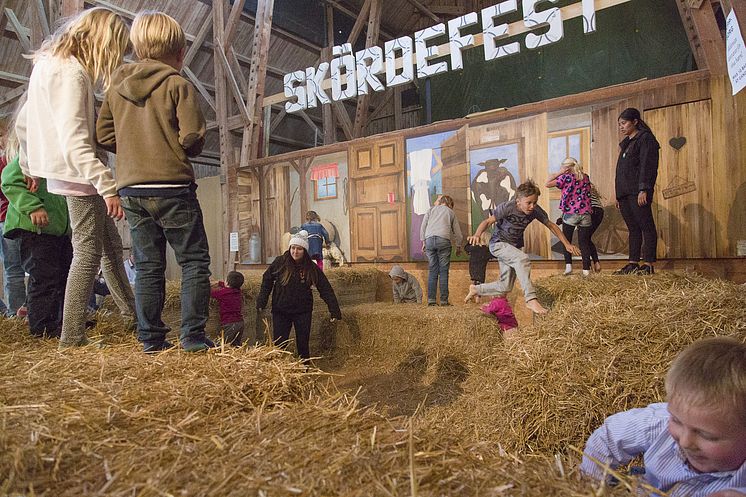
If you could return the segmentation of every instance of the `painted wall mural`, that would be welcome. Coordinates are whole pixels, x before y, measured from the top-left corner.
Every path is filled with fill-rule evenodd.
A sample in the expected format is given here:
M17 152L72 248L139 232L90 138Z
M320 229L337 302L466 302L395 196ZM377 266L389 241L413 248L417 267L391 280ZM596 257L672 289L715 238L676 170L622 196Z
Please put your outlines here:
M514 198L517 185L522 181L522 141L511 141L482 148L472 149L470 153L470 185L472 205L472 231L475 231L480 222L490 216L495 206Z
M407 212L410 242L410 256L412 260L422 260L426 259L420 243L420 230L424 216L432 206L437 197L443 193L442 172L443 167L442 154L444 142L455 135L455 131L436 134L413 138L406 140L407 166Z

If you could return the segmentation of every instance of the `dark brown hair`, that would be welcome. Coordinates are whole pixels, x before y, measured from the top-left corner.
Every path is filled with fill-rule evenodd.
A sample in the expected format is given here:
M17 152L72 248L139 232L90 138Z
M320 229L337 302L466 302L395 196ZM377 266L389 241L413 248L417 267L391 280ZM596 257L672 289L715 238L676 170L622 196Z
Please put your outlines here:
M279 283L283 286L287 285L295 271L303 271L308 279L311 283L311 285L316 286L318 279L318 275L319 269L315 262L309 256L308 251L304 249L302 259L297 263L292 257L289 250L280 256L282 264L278 279Z
M232 271L227 274L226 279L226 283L228 287L233 288L239 288L243 285L244 281L244 277L242 273L236 271Z
M533 195L540 196L541 192L538 186L530 179L529 179L518 186L516 192L516 199L531 196Z

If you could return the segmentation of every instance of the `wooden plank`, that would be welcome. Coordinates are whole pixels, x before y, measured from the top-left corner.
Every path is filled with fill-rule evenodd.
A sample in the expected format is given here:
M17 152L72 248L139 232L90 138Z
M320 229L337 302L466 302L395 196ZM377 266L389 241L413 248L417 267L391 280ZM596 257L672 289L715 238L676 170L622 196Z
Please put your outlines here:
M442 15L455 16L453 17L465 15L467 13L473 11L462 5L431 5L429 7L430 11L437 15L440 14Z
M578 2L561 8L561 14L564 21L582 16L582 4ZM509 24L508 28L511 37L530 31L532 28L526 26L522 20ZM629 2L630 0L596 0L596 10L599 11ZM264 98L264 105L282 103L289 100L282 92ZM444 57L450 54L450 44L446 43L438 46L439 55ZM483 35L479 33L474 35L475 43L475 47L483 45ZM331 88L331 78L324 80L321 86L324 90ZM401 68L401 62L397 61L397 68Z
M202 46L212 25L212 8L210 8L196 35L193 39L189 48L184 58L183 64L185 67L190 65L192 61Z
M235 49L232 46L227 49L227 54L232 72L236 78L238 82L241 92L247 91L248 87L248 82L246 78L243 73L240 63L236 55Z
M29 53L32 52L32 44L30 38L26 34L26 30L21 24L13 10L9 8L5 8L5 15L13 28L15 32L18 39L22 46L24 51Z
M402 87L400 86L396 86L393 91L394 95L394 117L395 129L398 130L402 128L402 97L401 99Z
M442 23L441 19L436 15L428 8L418 0L406 0L411 4L418 10L437 23Z

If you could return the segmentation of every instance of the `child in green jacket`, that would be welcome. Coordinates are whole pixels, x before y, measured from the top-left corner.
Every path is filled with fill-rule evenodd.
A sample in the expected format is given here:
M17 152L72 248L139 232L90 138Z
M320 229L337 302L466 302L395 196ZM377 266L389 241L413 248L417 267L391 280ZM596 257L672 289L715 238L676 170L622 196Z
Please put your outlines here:
M65 198L47 191L45 179L38 179L38 189L33 193L27 188L26 179L19 166L19 159L15 158L3 169L1 177L2 190L8 199L9 203L4 229L4 236L19 241L23 269L29 274L27 301L29 329L32 335L38 337L59 337L61 332L63 307L67 277L72 257L69 219Z

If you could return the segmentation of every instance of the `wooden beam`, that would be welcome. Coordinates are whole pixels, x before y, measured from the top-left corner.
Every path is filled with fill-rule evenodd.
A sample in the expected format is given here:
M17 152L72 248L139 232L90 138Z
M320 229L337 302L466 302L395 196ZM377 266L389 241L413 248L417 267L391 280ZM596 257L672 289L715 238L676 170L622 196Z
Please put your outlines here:
M270 128L270 134L275 131L275 130L279 125L285 117L287 113L284 107L283 107L281 111L271 120L269 130ZM270 109L272 108L270 107L266 107Z
M194 85L213 111L217 111L216 102L210 94L205 86L199 79L191 70L189 67L184 66L182 70L187 77Z
M43 1L44 0L35 0L36 11L44 37L50 36L50 27Z
M216 89L215 99L216 105L216 119L219 126L221 171L223 216L223 270L224 274L228 273L231 262L230 246L227 242L231 232L237 232L239 227L238 208L238 170L234 156L232 137L228 127L228 92L225 72L223 64L219 61L218 48L223 38L224 32L224 10L227 0L214 0L212 3L214 52L213 61ZM239 248L239 260L241 260L240 247Z
M232 45L233 39L245 4L245 0L235 0L231 9L225 29L223 43L223 49L226 50Z
M688 36L690 45L699 69L709 69L713 75L722 75L727 74L727 67L725 49L725 43L721 36L713 10L708 3L707 8L696 8L690 7L688 2L676 1L683 24Z
M428 17L437 23L441 23L443 21L428 8L418 0L406 0L411 4L417 9Z
M397 85L393 90L394 96L394 129L397 130L401 129L403 124L402 121L403 121L402 104L402 97L401 99L402 87Z
M26 32L24 28L21 24L14 12L9 8L5 8L5 15L10 23L12 25L17 37L23 48L25 52L32 52L32 44L30 38L26 34Z
M8 19L6 15L5 14L5 10L7 2L7 0L0 0L0 34L4 34L7 24Z
M210 8L204 20L199 29L197 34L193 39L184 59L183 66L189 66L196 55L201 48L212 25L212 8Z
M359 14L345 7L334 0L322 0L325 4L330 5L335 9L344 14L350 18L356 20ZM397 38L397 37L387 30L381 29L380 33L385 40L391 40Z
M25 84L29 82L29 77L22 75L17 74L4 71L0 71L0 80L15 83Z
M353 126L351 120L347 111L343 104L339 100L331 103L333 110L338 122L341 126L347 141L353 139Z
M244 132L241 151L241 164L245 164L251 159L255 159L258 155L258 147L250 145L258 143L262 106L266 77L266 69L268 58L269 45L272 23L272 15L274 0L259 0L257 9L256 22L254 29L252 47L252 55L253 63L250 69L246 99L248 112L252 119L251 123Z
M253 116L250 115L242 96L240 88L231 68L223 48L223 43L216 43L215 52L215 56L223 66L224 74L227 79L231 91L240 113L243 117L247 126L253 124Z
M365 0L365 1L356 19L352 29L346 43L355 44L365 25L367 20L370 16L369 14L370 12L371 0ZM330 43L333 44L333 36Z
M302 157L297 160L290 160L289 162L299 175L299 188L300 206L301 216L304 216L307 211L308 196L307 193L307 173L311 160L304 157Z
M377 44L379 36L379 32L382 4L382 0L371 0L369 12L370 12L367 28L366 43L366 48L369 48ZM362 95L357 98L355 118L353 130L353 137L359 137L363 136L363 131L367 122L369 95Z
M326 4L324 7L325 11L326 31L326 41L327 47L322 50L320 56L320 60L328 62L331 60L332 51L332 47L334 43L334 11L331 5ZM337 137L336 126L334 120L334 115L331 106L327 105L322 105L322 111L324 140L324 144L327 145L335 142Z
M9 91L5 93L0 99L0 106L3 106L16 100L24 94L27 88L26 84Z

